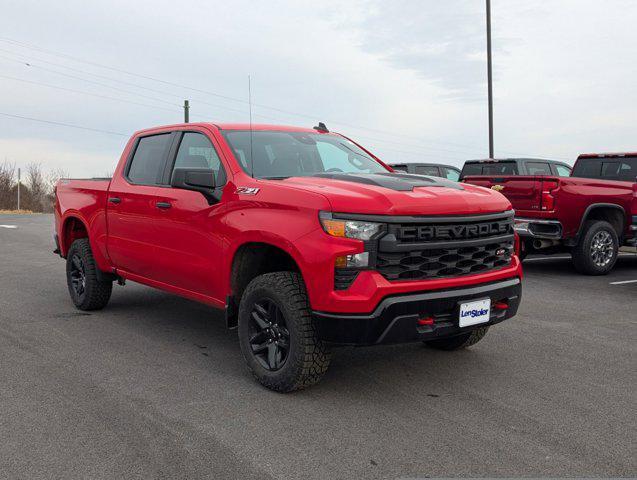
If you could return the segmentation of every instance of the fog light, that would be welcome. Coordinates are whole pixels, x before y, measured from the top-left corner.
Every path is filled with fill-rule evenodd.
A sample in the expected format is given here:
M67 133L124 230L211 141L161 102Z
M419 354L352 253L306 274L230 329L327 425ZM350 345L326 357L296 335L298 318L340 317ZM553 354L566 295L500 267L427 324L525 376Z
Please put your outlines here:
M335 268L344 268L348 267L355 268L363 268L368 267L369 263L369 252L364 252L362 253L337 257L335 261Z

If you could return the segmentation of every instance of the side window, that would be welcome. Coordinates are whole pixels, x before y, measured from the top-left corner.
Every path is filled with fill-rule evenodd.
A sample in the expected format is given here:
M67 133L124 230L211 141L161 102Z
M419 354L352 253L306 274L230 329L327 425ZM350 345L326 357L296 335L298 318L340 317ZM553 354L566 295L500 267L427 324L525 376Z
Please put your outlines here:
M407 172L408 172L408 168L407 165L403 164L399 164L401 165L391 165L394 171Z
M172 138L171 134L160 134L151 136L143 137L139 139L134 155L128 168L127 178L133 183L143 185L155 185L160 183L166 156Z
M458 182L457 181L459 180L460 174L457 170L444 167L446 168L443 168L445 175L446 178L450 180Z
M440 176L440 173L438 167L436 166L416 165L415 170L416 174L432 176Z
M569 177L571 173L571 169L567 167L562 165L556 164L555 166L558 176L563 177Z
M621 164L618 162L603 162L601 170L601 178L605 178L616 179L619 177L619 172Z
M539 162L529 162L525 165L527 166L528 175L552 175L549 163Z
M225 172L219 158L217 153L209 139L201 133L187 132L182 137L173 168L208 169L214 169L216 184L221 185L225 184Z
M462 176L482 175L482 165L480 164L474 163L472 164L465 164L462 171Z

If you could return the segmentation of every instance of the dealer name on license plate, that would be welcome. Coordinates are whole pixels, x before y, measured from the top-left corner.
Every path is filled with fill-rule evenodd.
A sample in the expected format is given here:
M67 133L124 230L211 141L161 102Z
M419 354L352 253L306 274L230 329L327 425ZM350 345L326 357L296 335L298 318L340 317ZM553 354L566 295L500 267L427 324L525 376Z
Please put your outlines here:
M488 322L490 318L490 307L491 299L484 299L470 302L461 303L460 307L459 322L459 327L465 327Z

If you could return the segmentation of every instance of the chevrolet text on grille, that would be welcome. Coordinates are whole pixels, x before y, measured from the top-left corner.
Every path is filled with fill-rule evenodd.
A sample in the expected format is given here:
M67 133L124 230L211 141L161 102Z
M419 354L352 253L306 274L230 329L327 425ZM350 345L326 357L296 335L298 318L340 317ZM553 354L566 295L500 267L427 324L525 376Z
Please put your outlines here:
M509 220L504 222L500 222L473 224L447 225L402 226L399 230L399 237L403 240L419 240L424 241L442 239L459 239L476 238L500 234L512 233L512 224Z

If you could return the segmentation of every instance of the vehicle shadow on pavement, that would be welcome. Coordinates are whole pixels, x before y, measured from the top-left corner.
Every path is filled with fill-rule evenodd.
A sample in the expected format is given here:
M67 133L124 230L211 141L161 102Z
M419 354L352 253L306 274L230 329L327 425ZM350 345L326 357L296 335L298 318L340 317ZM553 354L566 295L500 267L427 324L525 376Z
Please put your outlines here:
M268 395L274 394L256 384L246 368L239 346L236 330L226 330L222 312L213 308L166 293L135 285L132 289L130 285L123 289L115 290L111 302L104 313L108 313L108 321L123 325L145 339L145 343L160 343L162 348L175 349L201 361L216 374L242 377L247 385L254 385ZM431 350L418 343L397 345L361 347L334 347L332 363L323 381L307 391L316 394L328 392L354 394L359 389L362 401L371 387L380 392L384 391L383 385L390 391L396 387L396 380L403 379L400 383L413 381L412 375L416 375L413 365L425 364L439 375L452 370L467 371L489 368L490 362L483 362L479 353L471 350L450 353ZM436 387L429 388L421 377L421 387L427 390L424 394L434 397L440 394Z

